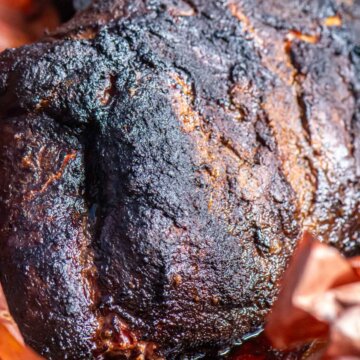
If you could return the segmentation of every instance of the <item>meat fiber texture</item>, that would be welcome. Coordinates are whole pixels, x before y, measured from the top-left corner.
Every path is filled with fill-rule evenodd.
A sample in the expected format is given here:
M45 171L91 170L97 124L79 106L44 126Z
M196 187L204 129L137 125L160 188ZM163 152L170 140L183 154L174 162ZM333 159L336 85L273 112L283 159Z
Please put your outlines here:
M0 277L11 311L27 343L48 359L215 359L261 326L278 292L277 283L304 229L350 256L360 254L360 2L356 0L241 0L237 1L105 0L93 3L58 30L35 44L0 54Z

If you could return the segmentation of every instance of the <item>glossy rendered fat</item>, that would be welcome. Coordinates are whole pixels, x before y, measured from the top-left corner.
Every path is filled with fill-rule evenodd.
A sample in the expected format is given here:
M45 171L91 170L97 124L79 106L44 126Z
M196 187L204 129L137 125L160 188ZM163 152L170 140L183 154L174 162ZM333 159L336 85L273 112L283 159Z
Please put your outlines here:
M302 230L310 230L348 255L359 254L360 152L359 94L360 86L360 4L356 1L200 1L134 1L108 0L95 2L41 42L0 54L0 276L11 310L28 343L48 359L174 359L207 355L213 359L248 333L261 326L277 293L277 282Z

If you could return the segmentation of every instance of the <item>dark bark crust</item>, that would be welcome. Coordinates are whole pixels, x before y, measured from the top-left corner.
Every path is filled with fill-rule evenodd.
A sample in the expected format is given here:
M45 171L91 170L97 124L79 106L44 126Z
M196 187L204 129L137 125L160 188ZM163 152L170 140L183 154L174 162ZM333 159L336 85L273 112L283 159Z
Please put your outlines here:
M98 1L42 42L0 54L0 164L2 171L0 182L0 276L14 316L28 343L49 359L136 358L191 358L225 349L261 325L277 293L276 284L302 230L310 230L349 255L360 254L360 112L360 43L360 3L335 1L131 1Z

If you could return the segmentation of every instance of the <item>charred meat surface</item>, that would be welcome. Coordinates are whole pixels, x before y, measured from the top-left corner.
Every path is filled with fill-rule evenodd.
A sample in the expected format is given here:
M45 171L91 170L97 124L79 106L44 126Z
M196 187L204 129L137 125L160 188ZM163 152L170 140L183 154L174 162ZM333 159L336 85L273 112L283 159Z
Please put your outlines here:
M49 359L174 359L217 358L246 335L261 327L277 293L277 283L303 229L310 230L348 255L360 254L360 5L359 1L321 0L256 1L98 0L42 41L19 49L4 51L0 56L0 277L11 311L29 345Z

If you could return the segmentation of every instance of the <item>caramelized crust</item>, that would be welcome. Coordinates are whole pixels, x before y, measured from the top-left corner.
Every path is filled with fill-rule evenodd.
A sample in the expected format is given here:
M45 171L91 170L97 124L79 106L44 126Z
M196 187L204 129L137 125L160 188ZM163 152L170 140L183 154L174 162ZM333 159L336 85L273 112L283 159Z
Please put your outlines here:
M174 359L217 358L249 333L261 327L277 292L277 283L303 229L310 230L348 255L360 253L360 111L360 3L345 1L255 1L99 0L43 41L0 54L0 199L0 277L12 312L28 343L48 359Z

